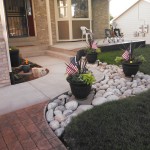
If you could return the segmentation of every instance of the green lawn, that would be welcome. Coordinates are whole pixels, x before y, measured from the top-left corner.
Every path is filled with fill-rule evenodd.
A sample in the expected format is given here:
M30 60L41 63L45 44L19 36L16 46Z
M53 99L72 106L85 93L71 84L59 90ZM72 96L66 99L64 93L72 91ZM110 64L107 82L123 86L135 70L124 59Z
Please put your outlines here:
M150 90L134 97L129 97L123 100L119 101L106 103L84 113L73 119L70 125L65 130L64 138L67 144L71 150L150 150ZM141 53L145 57L147 61L141 66L140 70L145 73L150 74L150 47L147 47L140 49L135 50L135 53ZM116 56L120 55L120 51L101 53L99 57L100 60L109 63L114 64L114 60Z

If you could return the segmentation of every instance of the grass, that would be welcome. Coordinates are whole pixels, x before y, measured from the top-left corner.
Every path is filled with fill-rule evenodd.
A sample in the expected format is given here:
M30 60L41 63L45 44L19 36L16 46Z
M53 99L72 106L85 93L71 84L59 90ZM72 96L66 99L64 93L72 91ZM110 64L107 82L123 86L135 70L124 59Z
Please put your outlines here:
M66 129L64 136L64 138L69 146L71 150L150 150L150 141L149 143L150 137L150 101L149 99L150 95L150 91L140 95L136 97L131 97L121 101L106 103L82 114L74 119L71 123Z
M86 112L73 119L69 126L66 128L64 136L65 141L71 150L150 150L150 99L149 101L150 94L150 90L134 97L129 97L121 101L111 102L98 106L93 109ZM140 70L141 71L150 75L150 68L149 70L150 62L150 47L146 46L145 48L136 49L135 54L142 54L147 61L141 65ZM112 52L108 52L99 54L99 59L110 64L115 64L114 60L116 56L120 56L122 53L122 51L116 51Z

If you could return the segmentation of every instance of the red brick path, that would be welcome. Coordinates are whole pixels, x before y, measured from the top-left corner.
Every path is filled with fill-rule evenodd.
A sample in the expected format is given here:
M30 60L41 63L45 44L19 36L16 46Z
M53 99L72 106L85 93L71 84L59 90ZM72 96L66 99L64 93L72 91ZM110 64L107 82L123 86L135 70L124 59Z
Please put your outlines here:
M47 124L44 119L44 107L46 103L42 103L30 107L13 112L2 116L0 116L0 150L66 150L65 146L62 143L56 136Z

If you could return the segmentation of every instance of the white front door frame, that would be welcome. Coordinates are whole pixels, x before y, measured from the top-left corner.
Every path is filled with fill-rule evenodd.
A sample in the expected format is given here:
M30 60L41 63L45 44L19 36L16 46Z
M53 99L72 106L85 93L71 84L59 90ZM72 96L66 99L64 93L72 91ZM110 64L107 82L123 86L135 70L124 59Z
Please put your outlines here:
M7 27L6 29L7 25L5 16L5 12L4 1L2 0L0 2L0 12L1 20L3 31L3 36L5 41L6 47L6 51L7 55L8 63L9 72L12 72L10 60L9 49L8 40Z

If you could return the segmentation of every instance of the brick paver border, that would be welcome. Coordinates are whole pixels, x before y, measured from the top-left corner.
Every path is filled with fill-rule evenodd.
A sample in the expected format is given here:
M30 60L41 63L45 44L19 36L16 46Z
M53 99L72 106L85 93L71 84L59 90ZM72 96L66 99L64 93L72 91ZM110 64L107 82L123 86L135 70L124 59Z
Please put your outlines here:
M2 116L0 116L0 150L66 150L66 148L63 144L54 133L48 125L45 119L44 114L44 108L48 102L44 102L30 107L13 112L10 113Z

